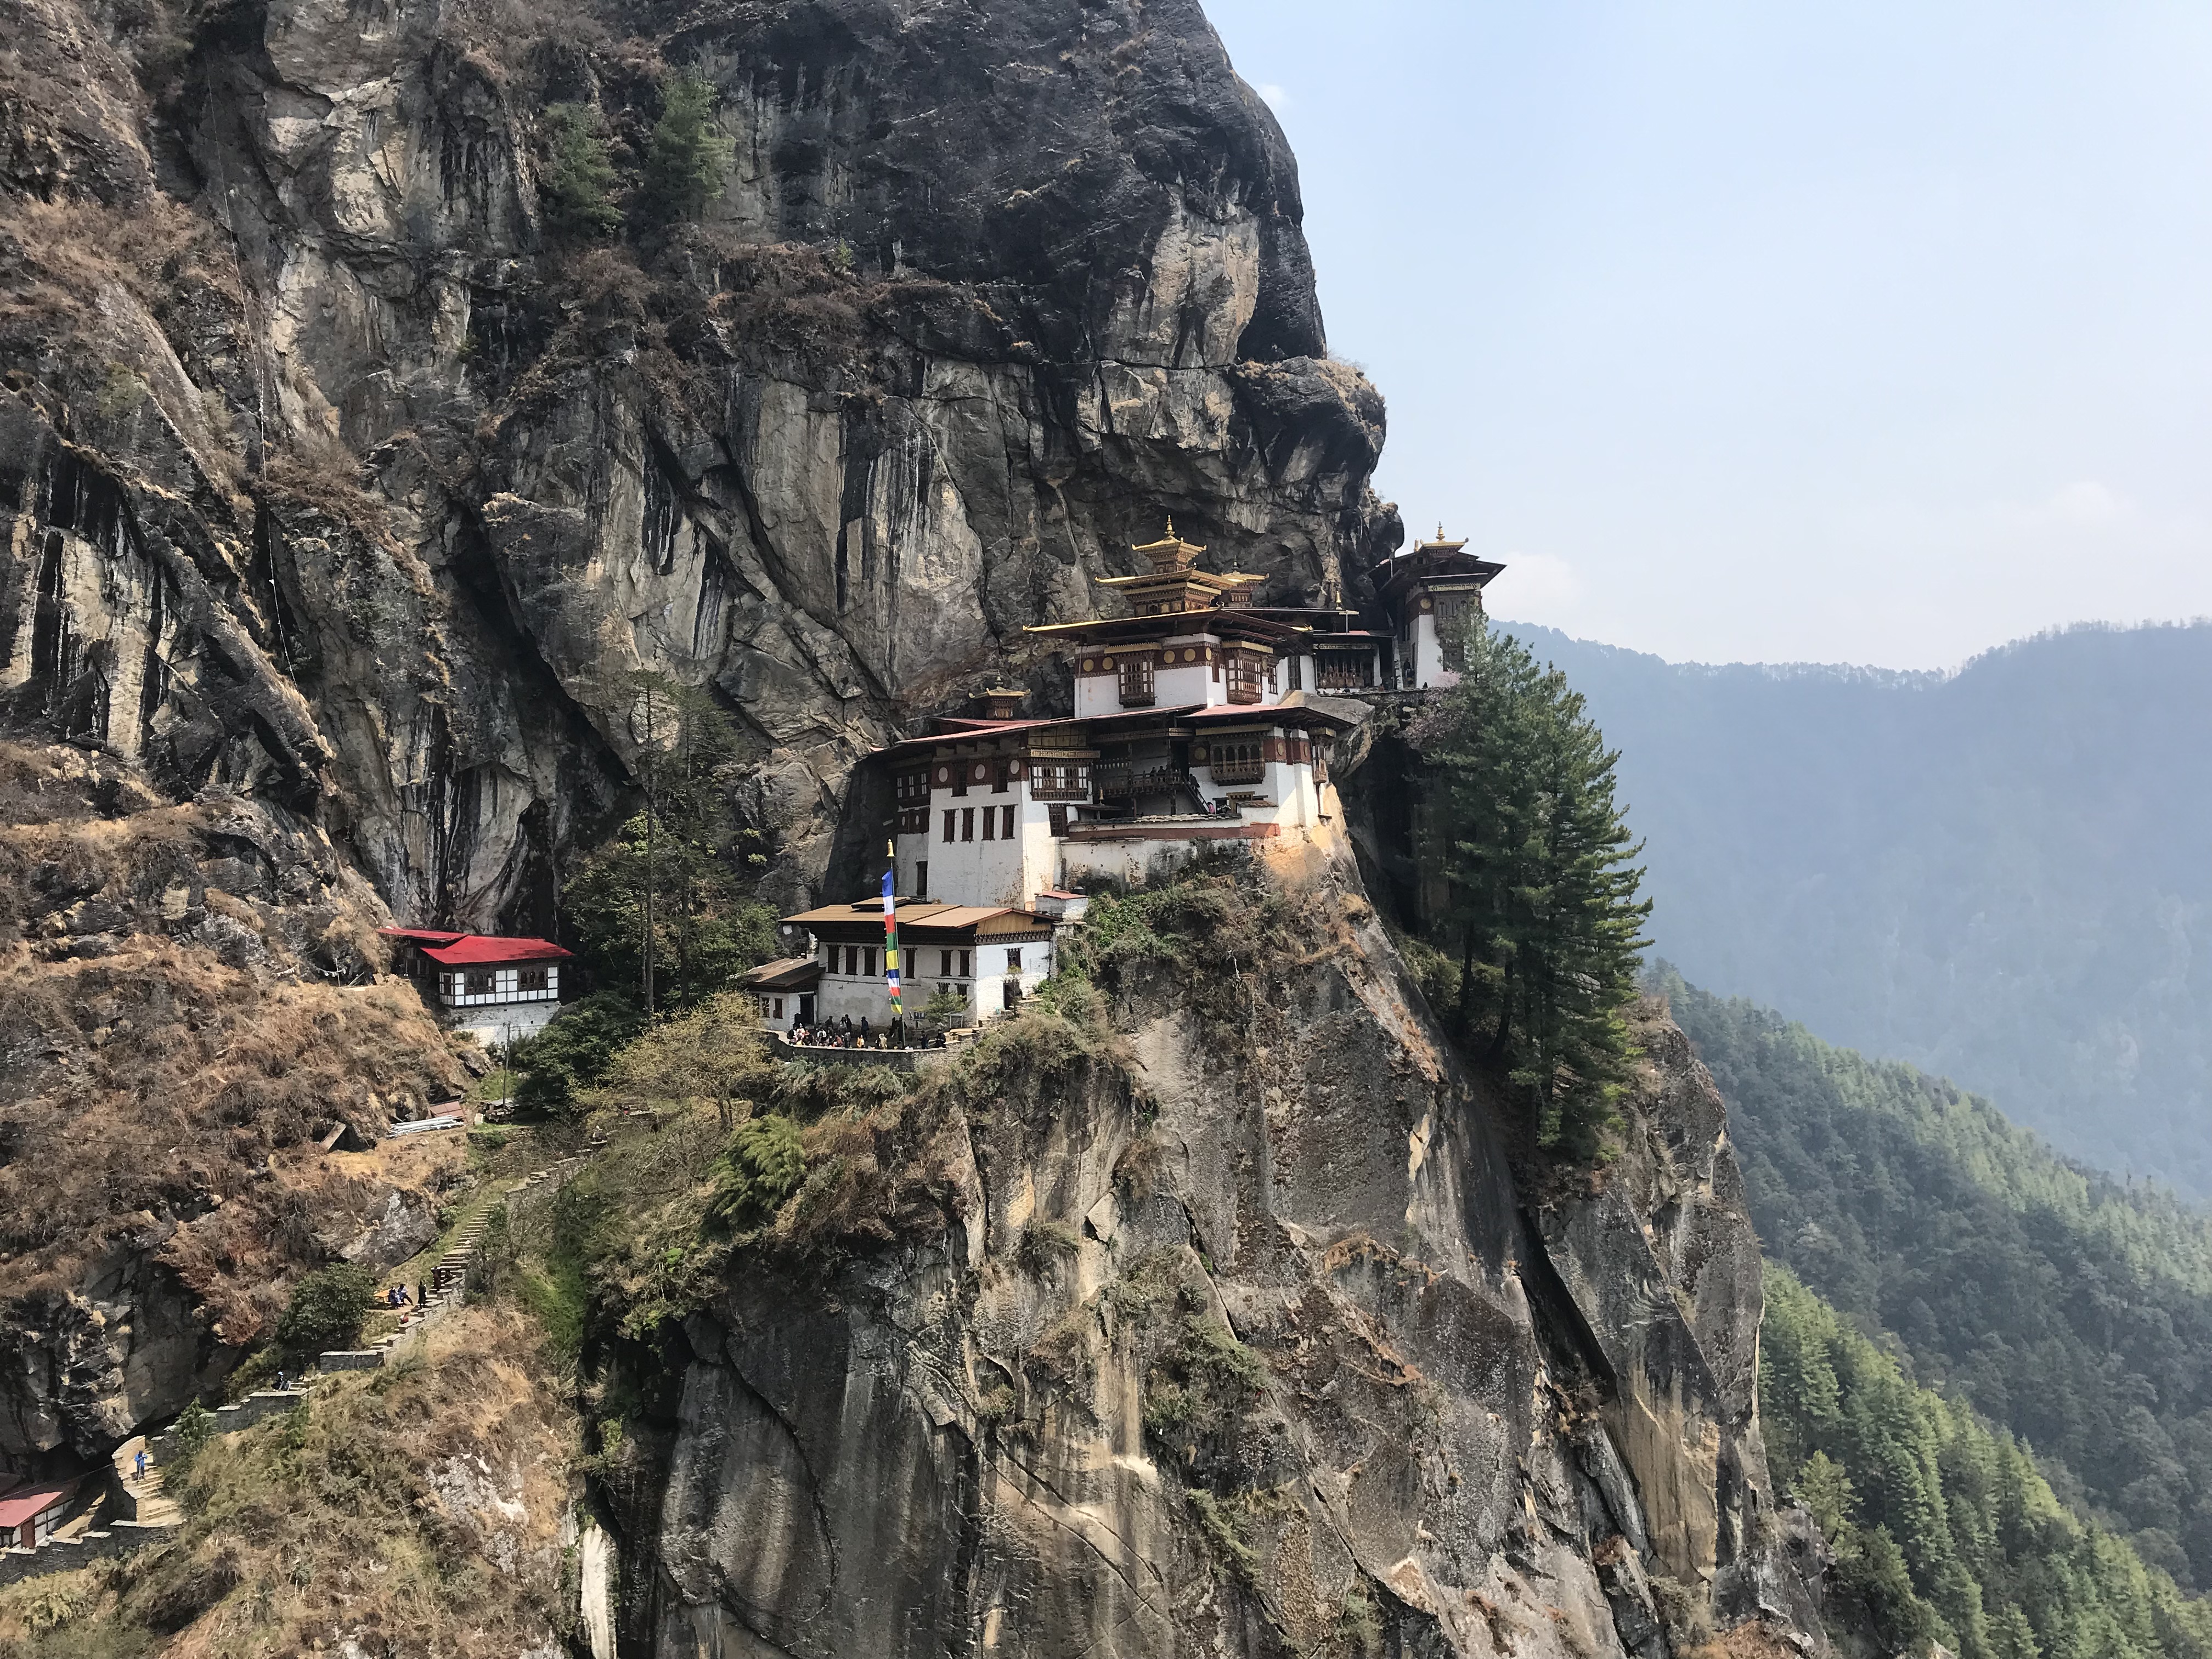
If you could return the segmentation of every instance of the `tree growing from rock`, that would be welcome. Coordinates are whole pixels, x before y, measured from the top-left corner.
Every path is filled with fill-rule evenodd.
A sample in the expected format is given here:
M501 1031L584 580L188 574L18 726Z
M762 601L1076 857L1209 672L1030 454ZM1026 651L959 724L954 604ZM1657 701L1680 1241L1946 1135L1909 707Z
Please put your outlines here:
M641 810L573 877L563 890L569 923L602 985L632 987L647 1018L665 1007L688 1007L728 988L737 973L771 957L775 947L775 913L751 896L753 880L766 859L738 825L732 802L738 744L737 730L710 695L650 672L628 675L610 697L625 708L645 802Z
M651 217L663 223L700 218L708 202L721 190L732 160L732 143L716 127L713 113L717 93L713 84L694 70L673 76L662 84L663 112L651 136L644 167L643 207Z
M582 240L607 234L619 227L622 216L612 198L617 178L594 109L574 104L555 104L546 110L545 124L550 155L548 169L541 185L550 225L558 233Z
M1454 967L1450 1015L1464 1047L1505 1070L1511 1089L1528 1107L1539 1144L1580 1158L1596 1152L1632 1052L1622 1011L1634 994L1650 902L1638 897L1642 872L1631 862L1639 852L1613 800L1616 758L1563 676L1478 621L1461 641L1466 664L1459 682L1410 733L1433 779L1447 904L1430 932Z

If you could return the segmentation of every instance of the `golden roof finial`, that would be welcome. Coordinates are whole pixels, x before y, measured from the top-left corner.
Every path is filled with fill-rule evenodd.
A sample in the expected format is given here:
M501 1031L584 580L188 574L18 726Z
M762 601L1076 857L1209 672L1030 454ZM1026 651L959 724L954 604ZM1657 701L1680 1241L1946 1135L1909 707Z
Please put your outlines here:
M1445 540L1444 529L1443 521L1439 520L1437 525L1437 542L1441 543Z
M1176 536L1171 514L1167 515L1164 539L1170 540L1176 539Z

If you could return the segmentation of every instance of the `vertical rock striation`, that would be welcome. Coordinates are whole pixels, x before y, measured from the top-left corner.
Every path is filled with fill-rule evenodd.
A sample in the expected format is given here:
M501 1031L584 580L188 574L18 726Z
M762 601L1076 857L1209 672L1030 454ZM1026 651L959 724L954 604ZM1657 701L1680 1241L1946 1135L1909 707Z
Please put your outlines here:
M1160 971L1122 975L1116 1039L1076 1040L1045 1014L912 1111L898 1176L915 1191L844 1237L787 1237L739 1256L720 1295L647 1364L644 1463L611 1483L625 1551L623 1633L641 1654L1182 1654L1662 1655L1701 1608L1741 1629L1732 1652L1765 1653L1817 1626L1772 1503L1751 1392L1759 1303L1758 1261L1710 1080L1659 1018L1626 1154L1602 1179L1527 1204L1496 1138L1493 1102L1444 1048L1347 864L1277 866L1298 927L1272 958L1243 954L1252 931L1231 921L1211 984Z
M1325 351L1292 161L1270 113L1237 77L1195 3L1045 0L1015 7L787 3L609 12L395 0L369 15L334 0L250 0L186 20L155 7L126 29L59 0L9 0L15 95L0 100L0 182L14 204L0 249L0 689L13 720L136 758L178 793L219 779L318 813L408 918L545 927L561 859L620 805L631 779L626 673L646 668L717 690L749 738L748 816L778 852L774 888L797 898L823 878L851 762L912 716L1029 662L1023 626L1097 610L1094 579L1120 571L1164 512L1287 595L1315 593L1391 543L1396 521L1366 488L1383 431L1381 398ZM586 100L608 112L620 158L641 155L665 64L693 64L715 82L736 161L702 222L593 247L560 244L540 221L538 133L549 100Z

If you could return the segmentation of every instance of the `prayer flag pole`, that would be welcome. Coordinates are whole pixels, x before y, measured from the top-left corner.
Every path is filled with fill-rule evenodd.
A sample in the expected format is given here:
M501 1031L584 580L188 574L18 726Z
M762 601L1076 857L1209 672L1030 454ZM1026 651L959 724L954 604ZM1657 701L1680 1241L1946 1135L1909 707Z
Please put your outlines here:
M896 927L895 891L896 853L895 842L886 845L893 861L884 875L882 887L885 936L885 965L892 1018L898 1019L902 1016Z

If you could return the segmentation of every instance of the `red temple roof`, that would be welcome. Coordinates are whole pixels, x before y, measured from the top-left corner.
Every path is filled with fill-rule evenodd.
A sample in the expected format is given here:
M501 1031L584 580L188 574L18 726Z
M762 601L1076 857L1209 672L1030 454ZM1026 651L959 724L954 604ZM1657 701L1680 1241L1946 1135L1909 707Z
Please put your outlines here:
M540 939L530 938L467 935L456 937L450 945L422 946L422 955L441 965L451 967L568 959L574 953L556 944Z
M396 927L379 929L380 936L423 945L449 945L468 936L461 932Z
M18 1528L60 1501L72 1495L82 1480L82 1476L18 1487L0 1496L0 1529Z

